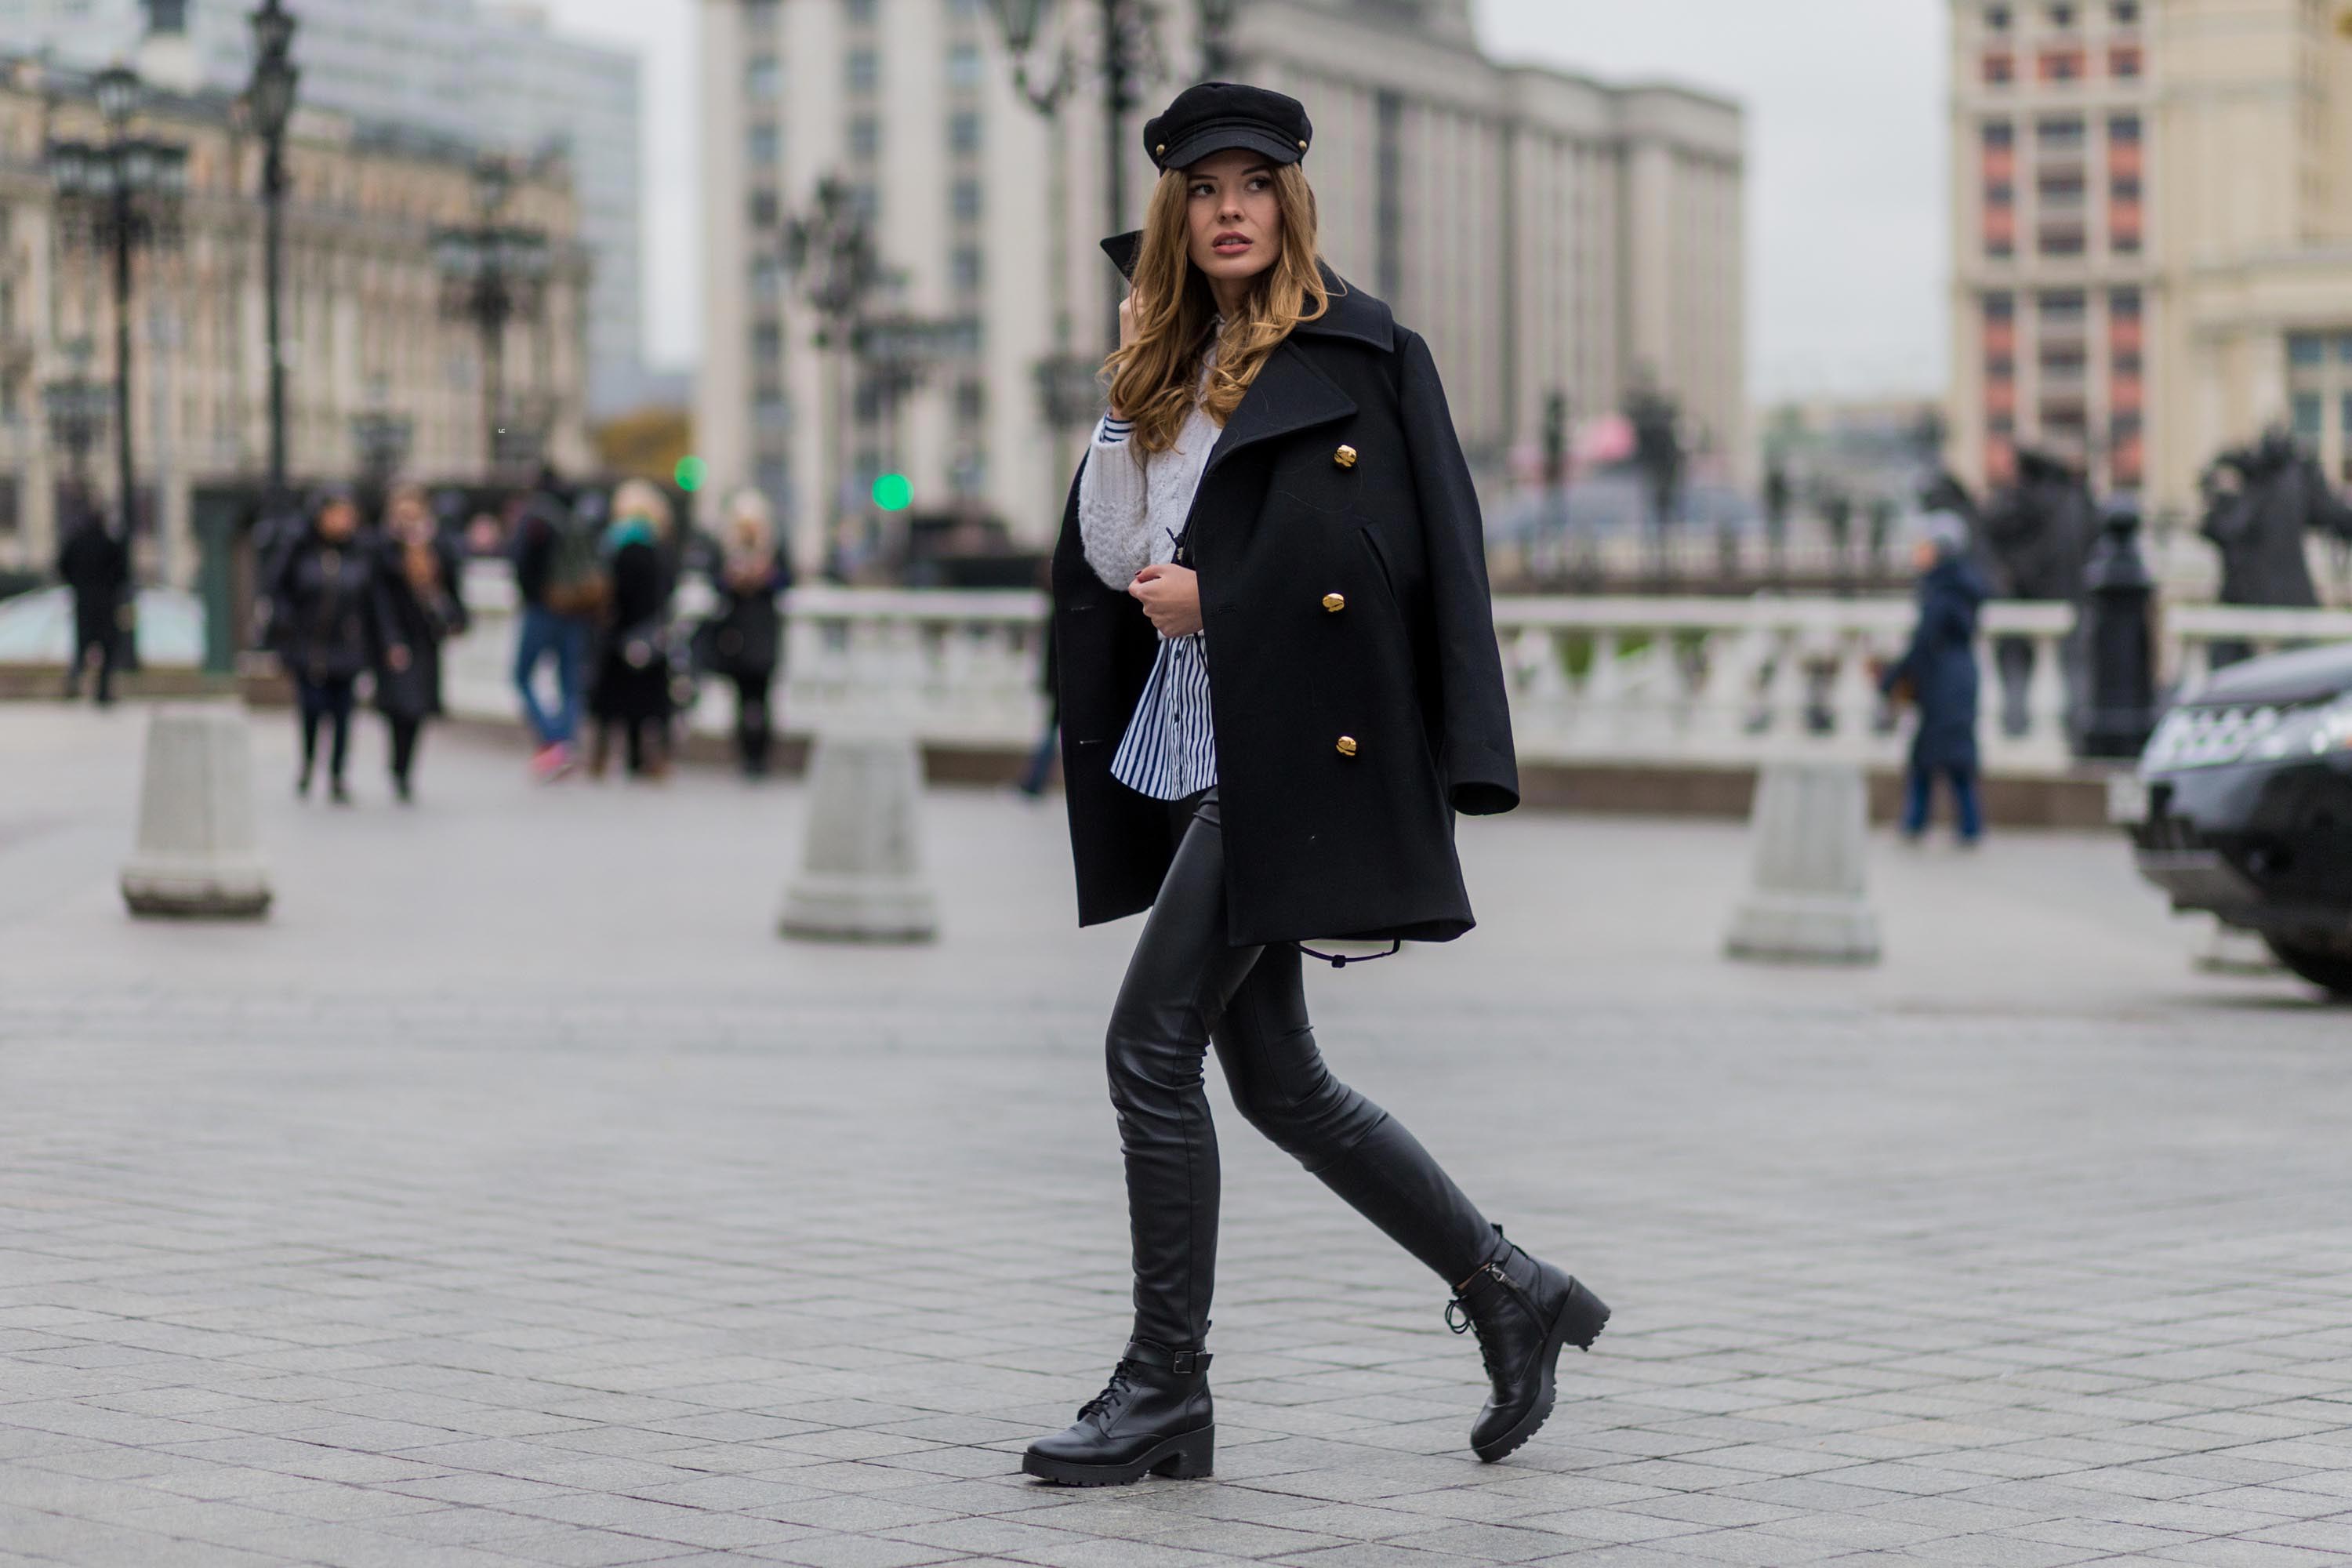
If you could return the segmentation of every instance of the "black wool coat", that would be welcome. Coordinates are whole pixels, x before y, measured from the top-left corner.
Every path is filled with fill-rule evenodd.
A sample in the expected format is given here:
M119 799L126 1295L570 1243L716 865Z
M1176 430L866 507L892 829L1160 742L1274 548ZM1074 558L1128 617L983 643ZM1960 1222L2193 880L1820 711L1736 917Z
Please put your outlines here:
M378 571L380 592L378 612L384 645L383 657L376 671L375 706L394 718L421 719L443 713L442 643L466 631L469 623L462 596L463 556L452 536L445 531L436 532L432 546L440 565L440 581L431 591L420 592L406 576L404 548L397 540L383 539ZM391 653L394 647L405 649L405 661L395 661Z
M1226 858L1229 930L1236 946L1339 936L1449 941L1475 924L1454 845L1454 814L1504 813L1518 803L1515 756L1486 574L1480 510L1429 349L1378 300L1328 275L1330 310L1299 326L1265 363L1212 451L1190 513L1189 561L1200 576ZM1074 482L1054 563L1053 602L1064 763L1082 925L1117 920L1153 903L1174 848L1168 808L1111 778L1110 764L1156 657L1158 636L1134 598L1102 583L1084 558Z

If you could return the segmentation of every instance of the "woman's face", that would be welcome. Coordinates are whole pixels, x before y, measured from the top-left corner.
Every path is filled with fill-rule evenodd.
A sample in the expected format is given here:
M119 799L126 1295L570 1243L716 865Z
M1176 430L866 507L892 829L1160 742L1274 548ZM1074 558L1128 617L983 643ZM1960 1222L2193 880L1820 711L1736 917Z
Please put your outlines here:
M1276 265L1282 249L1281 214L1273 169L1264 155L1241 148L1216 153L1186 169L1189 258L1193 267L1211 279L1233 281L1254 278Z

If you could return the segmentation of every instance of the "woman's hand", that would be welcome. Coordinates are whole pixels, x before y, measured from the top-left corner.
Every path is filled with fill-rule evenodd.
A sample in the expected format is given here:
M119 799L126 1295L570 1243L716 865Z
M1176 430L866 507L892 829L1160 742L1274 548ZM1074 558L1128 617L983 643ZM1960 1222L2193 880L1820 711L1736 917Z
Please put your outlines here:
M1196 572L1189 568L1171 564L1150 564L1140 570L1128 592L1140 603L1149 619L1162 637L1171 638L1199 633L1203 626Z

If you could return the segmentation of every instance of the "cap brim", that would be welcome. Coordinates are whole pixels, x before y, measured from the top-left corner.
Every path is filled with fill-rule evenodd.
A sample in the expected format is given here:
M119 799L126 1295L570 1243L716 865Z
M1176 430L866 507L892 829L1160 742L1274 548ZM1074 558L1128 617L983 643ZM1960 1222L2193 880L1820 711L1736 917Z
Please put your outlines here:
M1301 162L1303 151L1295 143L1256 126L1202 127L1173 146L1159 162L1163 170L1187 167L1216 153L1238 149L1259 152L1279 165Z

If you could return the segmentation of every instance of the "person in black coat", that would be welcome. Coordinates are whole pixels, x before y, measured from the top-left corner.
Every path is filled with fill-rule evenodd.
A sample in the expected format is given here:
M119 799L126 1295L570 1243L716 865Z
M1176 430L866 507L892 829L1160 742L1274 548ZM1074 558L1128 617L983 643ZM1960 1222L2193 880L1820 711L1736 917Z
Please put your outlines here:
M396 797L404 804L413 799L413 770L425 721L443 711L441 646L447 638L465 632L468 620L462 598L463 554L456 539L440 527L423 489L404 485L388 500L380 574L383 660L376 672L375 703L388 724L390 768Z
M740 491L730 502L726 536L709 570L716 609L701 631L708 668L732 681L737 696L736 743L740 765L747 777L764 777L769 766L773 724L772 686L782 658L782 619L777 599L793 581L789 558L778 545L769 505L757 491Z
M1920 569L1917 622L1906 653L1884 674L1881 689L1892 695L1907 695L1918 709L1918 722L1910 753L1901 832L1915 841L1926 832L1935 780L1947 780L1954 795L1960 841L1973 846L1982 836L1978 739L1979 669L1976 642L1979 610L1989 595L1988 585L1969 559L1971 536L1964 521L1950 512L1935 512L1925 518L1916 557Z
M1215 1440L1205 1341L1214 1275L1218 1164L1202 1070L1213 1041L1240 1112L1453 1289L1447 1321L1478 1334L1493 1388L1470 1433L1473 1450L1489 1461L1517 1449L1550 1414L1561 1345L1590 1345L1609 1311L1582 1284L1509 1243L1401 1123L1334 1076L1317 1050L1302 990L1302 944L1328 937L1450 941L1474 924L1454 844L1454 815L1507 812L1519 795L1477 502L1427 344L1318 259L1314 196L1299 165L1312 132L1297 101L1257 88L1212 82L1189 89L1146 127L1145 146L1161 171L1141 234L1105 243L1134 264L1105 419L1074 484L1052 577L1064 762L1082 924L1149 910L1106 1034L1108 1067L1126 1168L1134 1279L1134 1332L1105 1388L1069 1428L1030 1445L1023 1468L1048 1480L1093 1485L1211 1471Z
M362 672L377 667L383 644L382 565L379 547L361 535L358 505L348 490L327 491L315 506L309 525L282 548L268 582L272 642L296 687L301 734L301 763L295 792L306 796L313 776L321 722L332 721L329 773L331 798L338 805L350 800L344 779L356 679Z
M99 665L94 700L100 708L112 704L112 683L125 635L121 616L132 577L127 544L109 529L101 516L93 511L87 514L64 538L56 562L58 574L71 594L74 616L73 643L66 671L65 696L69 701L78 696L82 671L95 654Z
M589 707L597 723L589 766L592 776L602 776L608 763L613 730L622 730L629 773L657 778L667 772L672 706L667 638L672 575L663 552L670 526L670 507L659 489L639 479L618 487L602 548L609 564L611 596L608 623L599 651Z

